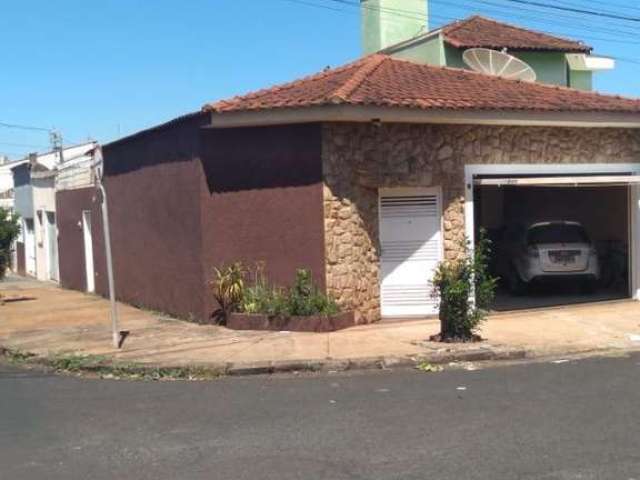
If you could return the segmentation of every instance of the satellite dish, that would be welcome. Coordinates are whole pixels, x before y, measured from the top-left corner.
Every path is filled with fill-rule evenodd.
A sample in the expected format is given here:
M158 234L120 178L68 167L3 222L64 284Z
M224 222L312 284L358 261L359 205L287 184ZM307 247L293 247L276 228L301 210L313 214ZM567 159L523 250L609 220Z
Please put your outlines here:
M483 48L474 48L466 50L463 54L463 61L473 70L480 73L491 75L514 80L519 80L527 82L535 82L537 77L535 71L525 62L507 53L495 50Z

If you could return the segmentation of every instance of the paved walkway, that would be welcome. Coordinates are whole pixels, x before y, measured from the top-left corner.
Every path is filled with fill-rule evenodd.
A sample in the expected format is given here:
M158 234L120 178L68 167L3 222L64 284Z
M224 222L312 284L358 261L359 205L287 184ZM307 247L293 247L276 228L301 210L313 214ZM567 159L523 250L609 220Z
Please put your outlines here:
M100 297L57 288L53 285L37 282L11 279L0 284L0 291L5 297L19 299L0 307L0 345L44 355L66 352L108 355L120 360L166 366L195 365L229 365L241 368L248 365L287 364L310 362L349 362L353 364L384 358L392 363L399 359L443 357L472 358L480 352L509 353L526 351L527 356L565 355L601 350L625 350L640 349L640 303L629 301L614 302L496 315L488 319L480 333L488 341L470 345L446 345L425 341L429 336L438 332L438 322L434 320L418 320L360 326L337 332L320 334L314 333L234 331L219 326L199 325L167 318L123 304L119 305L121 329L130 331L122 350L114 350L111 341L108 302Z

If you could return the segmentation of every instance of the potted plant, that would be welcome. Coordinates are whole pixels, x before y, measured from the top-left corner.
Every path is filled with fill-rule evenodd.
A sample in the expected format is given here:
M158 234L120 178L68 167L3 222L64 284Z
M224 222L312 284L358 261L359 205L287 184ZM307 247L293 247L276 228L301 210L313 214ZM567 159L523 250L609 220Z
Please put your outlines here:
M231 300L230 295L219 295L225 306L218 300L220 310L227 309L223 315L227 328L242 330L264 330L320 332L333 331L355 325L355 318L353 312L341 312L335 301L320 291L313 282L311 272L306 269L298 269L293 284L289 289L272 285L266 280L263 263L259 263L252 269L246 269L237 263L233 276L243 273L242 283L236 280L235 285L241 286L239 295ZM219 281L233 275L223 275L216 278L213 284L218 285L214 290L218 292L226 291L227 282ZM246 283L245 276L253 277Z

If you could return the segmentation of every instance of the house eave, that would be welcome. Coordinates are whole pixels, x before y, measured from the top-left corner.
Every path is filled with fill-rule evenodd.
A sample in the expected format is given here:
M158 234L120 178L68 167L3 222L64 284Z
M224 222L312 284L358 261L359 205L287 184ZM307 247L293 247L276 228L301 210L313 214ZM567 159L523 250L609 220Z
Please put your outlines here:
M441 35L442 29L437 29L424 33L420 34L414 37L404 41L389 46L383 49L378 52L383 54L392 55L413 46L423 43Z
M236 112L212 113L209 128L229 128L323 122L361 122L448 124L462 124L508 126L546 126L596 128L640 128L640 113L600 112L566 112L471 110L427 110L412 108L350 105L323 105L303 108L287 108Z

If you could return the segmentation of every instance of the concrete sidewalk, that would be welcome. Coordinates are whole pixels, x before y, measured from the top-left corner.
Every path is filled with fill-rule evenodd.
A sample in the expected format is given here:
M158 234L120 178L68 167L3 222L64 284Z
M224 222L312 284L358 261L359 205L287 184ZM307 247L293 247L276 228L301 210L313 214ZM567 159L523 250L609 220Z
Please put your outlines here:
M11 279L0 284L0 292L6 297L19 299L0 307L0 346L34 353L41 356L64 353L104 355L114 359L145 365L172 367L179 366L206 366L234 373L307 369L341 369L359 367L409 365L419 361L440 362L568 355L614 350L621 351L640 349L640 302L623 301L496 315L487 320L480 333L487 341L481 343L449 345L425 341L440 328L437 320L418 320L360 326L333 333L312 333L233 331L220 326L199 325L172 319L120 303L121 329L131 332L121 350L112 349L108 302L99 297L62 289L40 282Z

